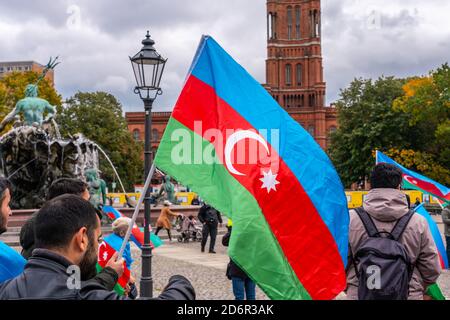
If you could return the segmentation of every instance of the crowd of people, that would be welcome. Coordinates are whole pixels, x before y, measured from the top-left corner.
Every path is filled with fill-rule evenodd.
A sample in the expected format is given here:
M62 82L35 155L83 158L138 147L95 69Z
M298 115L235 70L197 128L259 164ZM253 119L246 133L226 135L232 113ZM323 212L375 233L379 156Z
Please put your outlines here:
M47 202L23 226L20 233L21 255L0 246L0 261L5 251L17 266L24 265L4 282L0 277L0 299L69 299L108 300L135 299L138 295L134 278L130 276L124 295L117 294L113 289L126 268L130 269L133 262L130 245L126 246L123 257L118 257L116 253L100 271L97 266L99 246L102 242L101 220L103 214L90 203L86 184L81 180L63 178L54 182L48 192ZM442 270L438 253L426 219L416 213L410 208L421 204L418 198L413 206L401 190L402 172L394 166L382 162L373 169L370 180L372 188L366 197L362 207L350 211L349 240L349 251L347 269L347 287L345 291L349 299L427 299L427 288L436 283ZM198 219L202 226L201 252L205 252L206 243L209 237L209 253L214 254L218 228L223 223L220 211L207 204L203 204L198 213ZM232 282L233 293L236 300L255 300L256 284L231 258L226 271L226 275ZM171 278L161 294L155 299L195 300L195 291L189 280L179 274ZM9 205L13 188L6 179L0 177L0 233L7 231L8 217L12 214ZM181 216L170 209L171 202L165 201L156 225L156 233L165 228L171 241L172 220ZM130 218L119 218L112 223L112 233L105 240L117 239L121 244L130 224ZM450 244L450 209L446 208L442 211L448 256ZM222 244L228 247L232 233L232 220L228 219L227 232L222 239ZM368 279L375 275L373 265L379 269L379 281L374 280L370 289ZM190 227L198 222L191 216L183 222ZM69 286L78 274L79 282Z
M116 253L108 262L105 268L97 272L98 249L102 239L101 223L102 213L88 201L87 185L80 181L69 179L62 179L54 182L49 191L49 199L26 224L21 232L21 243L25 245L22 253L28 259L24 265L23 270L15 277L0 284L0 300L11 299L53 299L76 300L124 300L131 298L127 295L119 295L112 290L123 273L126 261ZM168 283L156 300L195 300L195 291L189 280L180 275L175 275L170 278ZM0 178L1 210L0 230L4 233L7 229L8 217L12 214L9 205L12 187L5 178ZM116 234L123 235L124 225L119 221L113 227ZM130 280L130 287L134 286L134 279Z

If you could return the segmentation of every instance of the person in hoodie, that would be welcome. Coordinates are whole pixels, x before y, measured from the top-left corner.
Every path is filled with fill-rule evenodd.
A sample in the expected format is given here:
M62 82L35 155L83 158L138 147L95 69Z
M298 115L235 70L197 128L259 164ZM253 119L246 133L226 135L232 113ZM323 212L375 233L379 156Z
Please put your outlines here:
M367 195L363 203L363 208L371 217L377 228L380 232L391 232L398 220L409 212L408 202L406 196L400 189L402 178L402 171L395 166L385 163L379 163L372 171L370 180L372 188ZM409 284L409 300L423 300L427 287L437 282L441 269L438 253L428 226L426 219L418 214L414 214L399 240L403 244L414 267L413 274ZM358 289L359 281L357 277L351 256L351 252L357 252L358 248L368 236L364 226L356 211L350 210L349 242L350 248L347 270L347 286L346 291L348 299L356 300L358 296Z

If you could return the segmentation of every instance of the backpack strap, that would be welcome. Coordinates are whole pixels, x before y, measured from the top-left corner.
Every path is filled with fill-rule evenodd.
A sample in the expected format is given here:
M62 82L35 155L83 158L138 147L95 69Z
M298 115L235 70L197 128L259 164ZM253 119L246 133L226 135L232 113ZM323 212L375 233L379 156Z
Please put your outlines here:
M393 239L398 242L401 236L405 230L415 212L412 210L411 209L408 213L399 219L394 227L391 232Z
M360 208L355 208L355 210L360 218L366 230L369 237L379 237L379 232L372 219L368 213L362 208L364 207L358 207Z

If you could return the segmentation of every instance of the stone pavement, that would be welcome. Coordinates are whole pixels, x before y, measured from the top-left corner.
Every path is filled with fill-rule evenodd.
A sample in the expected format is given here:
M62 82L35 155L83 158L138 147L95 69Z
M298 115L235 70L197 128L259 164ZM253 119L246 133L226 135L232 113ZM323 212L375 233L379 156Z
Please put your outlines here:
M197 242L185 244L186 243L170 242L166 241L162 246L154 250L152 264L154 284L154 296L160 293L172 275L180 274L188 278L192 283L196 291L198 300L233 300L231 281L226 278L225 273L226 267L229 260L226 252L227 248L222 246L221 242L221 236L217 236L216 253L218 254L200 253L200 244ZM450 271L443 272L439 280L439 284L447 298L450 298ZM140 273L140 253L138 248L133 245L132 253L135 260L133 267L132 272L136 279L139 279ZM257 300L268 300L267 296L257 287ZM345 294L342 294L337 297L338 300L345 299Z

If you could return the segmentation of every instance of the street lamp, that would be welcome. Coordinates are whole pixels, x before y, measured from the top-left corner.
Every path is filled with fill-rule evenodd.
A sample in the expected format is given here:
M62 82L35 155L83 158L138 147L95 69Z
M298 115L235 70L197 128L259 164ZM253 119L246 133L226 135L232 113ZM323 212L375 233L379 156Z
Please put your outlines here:
M164 59L156 50L153 46L155 43L150 37L149 31L147 31L146 38L142 41L143 47L137 54L130 58L137 85L133 91L140 96L144 103L145 111L145 143L144 150L145 178L148 176L152 163L151 137L152 105L157 96L162 94L160 83L161 79L167 59ZM142 267L140 287L140 296L150 298L153 296L153 282L151 269L152 249L150 243L150 229L149 231L151 209L150 196L150 187L145 194L144 203L144 244L142 247Z

